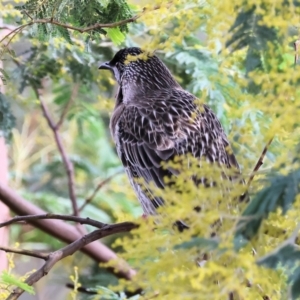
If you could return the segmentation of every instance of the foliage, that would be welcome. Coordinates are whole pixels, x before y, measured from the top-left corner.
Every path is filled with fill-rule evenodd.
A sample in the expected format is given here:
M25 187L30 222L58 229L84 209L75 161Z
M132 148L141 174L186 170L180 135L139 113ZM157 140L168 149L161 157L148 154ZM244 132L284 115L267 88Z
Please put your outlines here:
M35 294L33 287L28 285L12 275L4 271L1 275L1 283L10 286L8 285L13 285L19 287L23 289L30 294Z
M240 235L249 240L255 236L258 231L262 221L267 218L270 212L274 211L278 208L282 208L282 212L284 215L296 199L299 192L300 176L299 170L295 171L291 171L288 175L278 175L273 177L270 181L270 185L258 192L244 211L242 215L245 219L240 220L237 225L238 229L236 233L238 236Z
M90 1L82 1L78 0L72 1L68 0L60 1L48 1L41 4L39 0L29 0L24 5L16 6L15 9L20 10L23 16L23 20L29 22L33 19L54 19L58 22L64 24L71 23L79 27L84 28L99 23L103 24L117 22L122 20L131 18L132 14L128 4L123 0L101 1L94 0ZM33 29L33 33L38 36L39 39L47 39L51 37L62 36L68 43L72 43L72 41L68 29L63 27L50 24L37 24L37 27ZM115 37L116 35L128 32L128 28L126 24L107 31L102 28L95 29L90 32L88 38L93 38L95 35L100 33Z
M299 193L299 119L299 66L294 64L294 44L298 36L299 1L198 1L194 0L156 1L140 1L138 6L122 0L106 1L44 1L30 0L14 9L10 4L0 4L0 13L6 23L22 26L36 19L49 19L48 23L38 23L22 27L11 42L4 44L1 56L5 55L4 68L9 77L7 81L7 93L13 100L14 113L21 111L18 116L18 130L12 130L11 179L13 187L47 211L71 214L71 205L66 188L67 182L61 158L58 154L50 131L42 115L33 90L40 89L54 119L58 121L72 95L75 85L79 83L79 90L66 114L61 131L64 143L75 169L78 206L83 205L98 183L121 169L108 130L108 112L113 108L114 82L111 76L97 71L98 61L109 60L120 46L139 46L150 51L157 50L157 54L168 66L181 85L213 108L226 131L242 168L242 176L247 180L266 142L275 135L274 141L268 150L264 163L252 183L249 191L251 198L250 203L239 203L235 199L247 189L245 185L220 180L224 171L201 162L200 174L214 178L218 188L196 187L186 179L193 175L198 163L190 159L189 166L180 166L181 174L174 183L176 189L154 190L171 204L161 208L158 215L140 221L141 210L124 175L115 176L83 210L81 214L105 222L131 220L140 223L140 227L129 235L106 238L105 243L113 246L119 256L126 259L139 273L131 282L118 280L86 260L78 262L78 256L64 265L68 274L75 272L70 266L78 265L79 279L76 271L71 280L79 287L79 282L101 295L89 295L88 299L124 299L126 292L142 287L147 298L168 299L297 299L300 295L299 284L300 280L298 234L300 200ZM58 242L36 230L27 233L19 228L13 231L13 237L21 242L31 242L34 249L41 242L47 249L61 246ZM0 128L9 137L14 120L1 93ZM83 33L70 27L84 28L100 23L108 24L134 17L133 9L138 15L137 23L120 25L110 28L102 27ZM177 220L184 220L192 227L180 234L172 224ZM18 38L29 45L24 49L16 42ZM50 23L52 19L69 27L65 27ZM201 212L192 210L201 203ZM175 160L173 168L180 168Z
M8 264L8 269L7 271L5 270L1 272L0 277L0 299L5 299L9 296L10 292L10 287L15 286L19 287L23 289L30 294L34 295L35 293L34 288L25 283L24 280L31 274L29 273L24 275L24 276L17 278L12 272L15 267L14 259L14 255L12 254L7 254ZM18 247L18 244L15 245Z
M0 130L1 136L5 136L3 137L8 141L11 137L11 131L12 129L15 125L15 118L11 112L9 103L5 96L0 92Z

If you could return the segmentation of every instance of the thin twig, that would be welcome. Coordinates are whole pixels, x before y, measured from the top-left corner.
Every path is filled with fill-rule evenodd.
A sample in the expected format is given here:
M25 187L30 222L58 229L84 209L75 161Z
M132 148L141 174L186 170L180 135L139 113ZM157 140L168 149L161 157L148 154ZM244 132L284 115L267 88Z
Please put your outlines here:
M0 44L8 37L11 35L13 35L13 36L5 46L7 47L11 41L13 37L14 37L16 32L17 32L18 34L19 30L23 30L24 28L28 26L29 22L28 24L20 25L22 26L17 27L11 31L0 40ZM30 23L32 23L31 21Z
M80 215L79 214L76 198L75 189L75 182L74 169L73 164L67 155L65 148L63 146L61 137L57 128L52 119L50 115L47 107L40 97L38 91L35 89L36 96L39 101L44 115L46 119L48 124L52 131L54 135L55 140L57 147L62 159L67 175L68 180L68 184L69 196L72 203L73 210L73 214L76 216Z
M96 230L78 239L72 243L56 251L49 254L48 258L43 266L28 277L24 282L31 286L39 280L44 276L47 275L52 268L57 262L66 257L72 255L86 245L101 238L112 235L117 233L128 232L137 227L137 225L132 223L125 222L111 225L107 225L107 226L101 229ZM18 299L20 295L25 291L20 288L16 288L9 296L6 300L13 300Z
M296 67L298 60L298 47L300 43L300 40L299 39L294 42L295 55L294 62L294 66Z
M108 183L117 175L122 173L124 171L119 171L114 174L108 177L104 180L99 183L93 192L89 197L85 199L85 201L79 209L79 212L81 212L85 207L88 204L92 201L98 192L102 187Z
M70 221L93 226L100 229L107 225L108 224L104 223L88 218L83 218L75 216L69 215L64 215L47 213L45 214L33 215L17 216L7 221L0 223L0 228L22 221L29 221L47 219L52 219Z
M274 137L272 137L268 142L264 148L254 168L249 178L247 185L249 187L256 173L262 165L263 164L263 160L265 156L268 149L268 148L272 142Z
M16 26L8 25L3 25L5 26L0 26L0 30L12 30L16 28Z
M16 28L15 30L22 29L26 27L30 26L34 24L50 24L54 25L75 31L82 33L84 33L98 29L103 28L113 28L121 26L130 23L134 22L139 18L145 13L149 11L154 11L160 8L162 6L158 5L157 5L150 10L143 9L142 12L130 18L121 21L110 23L97 23L93 25L83 28L78 27L62 23L56 20L54 20L53 16L50 18L39 19L33 20ZM4 36L0 41L0 45L9 35L13 33L12 32ZM168 1L168 7L172 4L171 0L169 3ZM7 42L6 47L10 44L8 43Z
M39 252L22 249L19 249L11 248L0 246L0 251L4 251L8 253L12 253L24 255L39 258L45 260L47 260L49 255L50 254Z
M72 103L76 97L78 93L79 88L79 84L80 83L76 82L72 89L72 92L70 98L66 104L61 115L59 120L55 126L55 130L58 130L61 126L64 121L64 120L69 109Z
M33 20L16 28L11 32L6 35L0 40L0 44L9 36L15 32L23 29L34 24L51 24L68 29L76 31L83 33L87 32L101 28L112 28L124 25L135 21L140 17L141 17L141 13L140 15L135 15L134 17L120 21L111 23L103 24L99 23L83 28L73 26L62 23L59 22L51 18L45 19L39 19ZM5 46L7 47L10 43L11 39L10 40Z
M14 33L8 41L6 45L7 48L7 45L9 45L15 36L21 32L22 32L22 30L26 27L21 27L23 28L18 28L20 29L14 32Z
M24 12L32 21L33 19L28 13L26 10L22 10L22 12Z

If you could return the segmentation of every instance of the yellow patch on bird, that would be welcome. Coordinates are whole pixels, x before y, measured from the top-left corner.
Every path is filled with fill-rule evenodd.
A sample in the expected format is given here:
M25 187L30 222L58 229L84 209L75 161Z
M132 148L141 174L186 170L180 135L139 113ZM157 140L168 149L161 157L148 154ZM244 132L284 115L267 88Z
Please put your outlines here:
M124 62L125 65L127 65L131 62L133 62L139 60L147 61L149 58L153 57L154 53L153 52L145 51L147 50L142 50L142 53L137 55L134 55L128 54L125 61Z

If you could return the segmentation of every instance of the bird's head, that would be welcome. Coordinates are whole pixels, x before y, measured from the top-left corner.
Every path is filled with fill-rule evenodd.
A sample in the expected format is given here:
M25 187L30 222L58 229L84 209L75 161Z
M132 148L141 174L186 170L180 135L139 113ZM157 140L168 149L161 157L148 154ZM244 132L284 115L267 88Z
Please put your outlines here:
M114 74L115 78L118 82L121 85L125 88L133 88L134 86L142 89L153 88L157 88L169 86L178 85L167 68L159 58L152 53L135 47L121 49L117 52L111 61L103 63L99 66L99 69L106 69L111 70Z
M143 52L140 48L134 47L130 48L125 48L118 51L115 55L111 61L106 62L102 63L99 67L99 69L104 69L111 70L114 74L115 77L119 84L121 83L121 79L123 74L126 67L130 62L129 60L133 57L136 57L142 54L143 54Z

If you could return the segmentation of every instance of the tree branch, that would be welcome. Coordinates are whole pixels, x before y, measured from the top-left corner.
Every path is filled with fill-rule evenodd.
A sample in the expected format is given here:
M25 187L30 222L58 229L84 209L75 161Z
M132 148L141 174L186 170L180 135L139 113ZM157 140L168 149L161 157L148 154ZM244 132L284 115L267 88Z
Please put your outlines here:
M75 227L60 220L40 220L36 219L34 220L29 220L29 223L42 230L55 238L67 243L71 243L82 237ZM27 201L16 193L16 192L0 182L0 199L5 204L14 212L19 215L38 215L45 214L47 213L32 203ZM81 251L86 254L97 262L101 262L105 263L113 259L117 258L116 254L110 249L98 241L84 246ZM114 273L116 276L130 280L136 273L136 271L129 268L125 261L115 268L117 269L108 268L109 271Z
M16 31L20 29L22 30L26 27L30 26L34 24L51 24L68 29L82 33L85 33L94 30L102 28L113 28L121 26L130 23L134 22L144 14L147 10L143 8L142 12L130 18L121 21L110 23L97 23L93 25L83 28L78 27L62 23L56 20L54 20L53 15L51 18L41 19L31 20L31 21L16 28L14 31ZM5 36L0 40L0 44L10 35L14 32L11 32ZM155 11L161 7L160 5L155 5L151 10L151 11ZM168 2L168 7L172 4L172 0ZM5 45L7 47L12 39L12 37L9 42ZM28 17L32 18L31 16Z
M295 55L294 58L294 65L296 68L296 66L298 62L298 56L299 56L298 52L300 41L299 39L295 41L294 44Z
M249 178L247 185L249 187L252 181L253 180L256 173L262 165L263 164L263 160L267 152L268 148L272 142L274 137L272 137L268 142L264 148L261 154L261 155L258 160Z
M0 44L7 38L11 35L13 35L13 36L5 46L7 47L15 35L14 33L25 28L34 24L51 24L68 29L82 33L88 32L94 30L102 28L112 28L124 25L128 23L131 23L135 21L139 18L140 18L142 14L140 14L132 17L131 18L116 22L103 24L102 23L98 23L84 28L77 27L70 25L58 22L52 18L43 19L39 19L33 20L16 28L12 31L6 35L0 40Z
M15 35L19 32L20 32L26 27L32 24L29 24L33 22L30 22L30 23L22 25L18 27L17 27L11 31L0 40L0 44L7 38L11 35L13 36L9 39L9 40L5 46L6 47L7 47Z
M87 204L89 204L94 198L98 192L103 186L109 182L117 175L123 172L124 171L119 171L114 174L108 177L104 180L99 183L93 192L89 197L85 199L85 201L79 209L79 212L81 212Z
M16 249L0 246L0 250L6 252L10 253L14 253L29 256L39 258L47 261L49 254L44 253L40 252L33 251L22 249Z
M73 214L76 216L80 215L79 214L76 198L75 189L75 182L74 169L73 164L67 155L62 143L61 137L58 130L59 126L57 127L52 119L50 115L47 107L40 97L40 96L37 90L35 89L36 96L39 101L45 118L46 118L47 122L53 133L57 147L62 159L67 175L68 180L68 184L69 196L72 203L73 210ZM62 117L61 118L63 121Z
M0 228L21 221L31 221L35 220L52 219L70 221L76 222L82 224L90 225L100 229L111 225L104 223L88 218L83 218L74 216L46 213L47 214L31 215L21 216L17 216L5 222L0 223ZM129 225L127 226L134 225L138 226L137 225L131 222L124 222L124 225Z
M78 239L72 243L56 251L51 253L46 260L45 264L39 269L29 276L25 281L28 285L32 285L44 276L47 275L52 268L57 262L66 257L72 255L86 245L94 241L107 236L118 233L131 231L132 229L136 228L136 225L125 222L106 226L101 229L96 230ZM20 288L16 288L10 295L6 300L13 300L18 298L24 291L24 290Z

